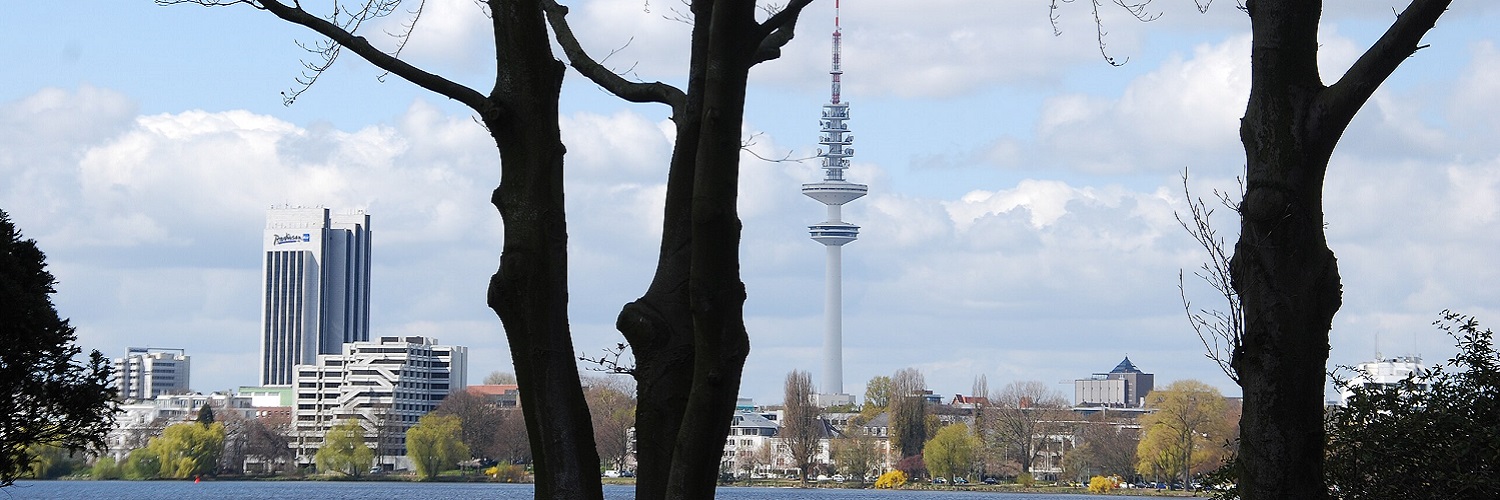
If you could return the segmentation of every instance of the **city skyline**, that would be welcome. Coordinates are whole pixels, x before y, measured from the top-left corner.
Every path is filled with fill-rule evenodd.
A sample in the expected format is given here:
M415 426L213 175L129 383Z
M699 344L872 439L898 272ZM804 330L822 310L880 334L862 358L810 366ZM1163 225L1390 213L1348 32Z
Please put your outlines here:
M1194 377L1232 396L1240 392L1203 353L1184 316L1176 284L1182 269L1196 309L1215 307L1190 274L1204 258L1172 217L1185 209L1179 174L1190 167L1193 192L1213 203L1213 190L1234 193L1245 161L1236 130L1248 87L1249 24L1235 6L1215 4L1208 13L1163 4L1159 20L1141 25L1115 9L1104 9L1106 51L1125 66L1104 63L1088 9L1061 3L1056 36L1045 3L1008 9L974 9L972 4L867 0L842 10L847 99L858 103L859 156L851 167L871 192L842 215L863 226L857 251L843 256L844 328L861 336L844 347L845 392L860 395L866 379L912 365L937 389L967 389L975 375L986 374L992 388L1013 380L1069 381L1129 358L1166 382ZM12 13L16 29L0 33L0 54L24 68L0 87L0 204L45 253L60 283L53 301L78 330L80 346L116 355L131 346L172 346L192 353L195 390L227 390L257 380L261 228L267 204L324 205L381 214L380 250L371 265L371 336L430 336L470 347L470 377L511 370L500 323L484 303L484 291L499 259L501 223L489 201L499 175L493 139L461 108L345 57L292 107L281 104L307 54L294 43L318 38L252 10L154 6L149 2L70 3L22 2ZM1357 117L1335 151L1326 186L1327 237L1343 271L1344 305L1334 319L1329 367L1366 362L1376 351L1440 362L1453 354L1452 341L1429 325L1445 307L1500 322L1500 293L1485 285L1500 277L1488 250L1500 243L1500 145L1500 55L1494 31L1500 4L1472 2L1456 4ZM807 114L827 100L832 1L811 4L783 56L751 70L740 199L747 326L752 340L742 396L778 402L787 371L819 369L823 249L806 241L811 203L794 188L820 178ZM664 108L618 102L571 73L563 88L572 327L578 353L593 355L621 340L613 326L620 307L643 293L656 258L671 123ZM689 29L655 1L566 1L582 44L601 55L624 46L609 62L645 81L682 82ZM463 82L487 81L488 31L471 1L436 0L405 54ZM1400 2L1327 4L1321 53L1329 82L1383 31ZM1237 232L1231 211L1220 208L1214 222L1231 242Z

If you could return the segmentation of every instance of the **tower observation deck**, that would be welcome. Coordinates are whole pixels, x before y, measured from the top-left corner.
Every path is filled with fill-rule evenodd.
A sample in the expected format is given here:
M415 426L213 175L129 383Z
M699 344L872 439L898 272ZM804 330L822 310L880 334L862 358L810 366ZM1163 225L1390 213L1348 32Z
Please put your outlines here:
M811 238L826 246L826 273L824 353L819 402L823 406L853 403L853 397L844 394L842 383L842 316L841 247L857 239L859 227L841 220L841 206L866 195L869 186L847 182L844 174L854 153L852 146L854 136L848 130L849 104L841 100L841 31L838 19L839 4L835 0L835 29L832 34L831 100L823 106L820 122L819 153L824 174L822 181L802 185L803 194L826 205L825 221L808 226Z

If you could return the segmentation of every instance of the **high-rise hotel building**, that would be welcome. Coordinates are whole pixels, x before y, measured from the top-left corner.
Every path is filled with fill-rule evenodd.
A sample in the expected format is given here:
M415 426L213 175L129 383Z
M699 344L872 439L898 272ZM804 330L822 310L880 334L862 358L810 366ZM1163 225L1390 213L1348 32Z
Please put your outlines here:
M338 354L345 343L368 340L371 247L370 216L362 211L337 213L321 207L311 208L282 206L268 210L264 235L263 288L260 382L261 386L287 386L294 382L293 365L314 364L318 354Z

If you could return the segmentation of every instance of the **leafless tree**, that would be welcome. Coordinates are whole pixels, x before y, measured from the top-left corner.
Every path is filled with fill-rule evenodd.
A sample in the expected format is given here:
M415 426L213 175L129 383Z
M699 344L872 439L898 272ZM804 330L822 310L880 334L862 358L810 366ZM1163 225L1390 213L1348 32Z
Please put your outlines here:
M993 431L1015 454L1021 473L1029 473L1034 462L1057 421L1067 416L1068 401L1064 395L1039 381L1018 381L1009 384L990 396Z
M1453 0L1411 0L1386 30L1332 85L1322 81L1318 58L1322 0L1246 0L1238 6L1249 16L1252 36L1250 93L1239 131L1246 154L1245 193L1238 208L1241 230L1228 265L1229 283L1241 309L1243 331L1237 344L1231 340L1220 345L1229 351L1227 373L1241 386L1244 399L1236 470L1241 495L1246 499L1326 498L1322 467L1324 457L1323 396L1332 319L1342 305L1342 285L1336 258L1326 242L1322 189L1334 149L1354 116L1398 66L1422 48L1421 41L1450 6ZM1197 2L1200 12L1212 2ZM1143 8L1150 0L1134 2Z
M504 410L484 397L460 389L447 395L433 413L452 415L459 419L461 430L461 441L469 448L472 458L494 458L500 429L505 417Z
M493 459L514 464L522 464L531 463L533 459L528 430L523 414L519 409L511 408L503 408L502 413L504 417L495 433L495 442Z
M484 378L484 384L489 385L505 385L516 384L516 376L512 373L507 372L493 371Z
M504 325L519 384L535 462L537 499L601 499L603 493L597 478L598 460L576 364L567 311L567 240L562 171L564 150L559 130L559 96L565 68L552 54L550 36L539 0L484 0L472 14L489 18L495 36L495 80L488 91L481 91L420 68L399 55L405 40L419 18L421 2L413 7L398 0L330 0L322 6L309 6L300 1L270 0L157 0L164 4L188 3L209 6L245 6L307 28L328 39L308 46L315 59L285 100L290 104L347 50L391 74L470 107L493 138L500 154L500 182L490 201L500 211L505 232L499 270L492 276L486 300ZM412 15L392 52L380 50L360 30L391 14Z
M778 437L789 450L793 462L800 472L802 485L806 484L811 465L818 451L823 433L823 423L820 417L820 411L812 399L815 392L810 372L795 370L787 374L784 386L783 421Z
M1277 498L1321 498L1327 495L1322 470L1324 455L1323 399L1332 318L1342 305L1342 287L1336 260L1326 241L1322 188L1334 148L1353 117L1387 77L1420 48L1419 43L1449 6L1452 0L1413 0L1380 38L1332 85L1323 84L1318 61L1321 0L1250 0L1246 2L1252 34L1250 95L1239 132L1246 152L1246 190L1239 210L1241 230L1230 264L1231 282L1244 309L1243 342L1230 360L1244 397L1240 434L1239 486L1242 497L1253 500Z
M291 426L290 417L261 417L250 419L244 425L245 443L244 451L245 456L259 460L266 468L265 472L273 472L281 469L293 459L293 455L289 433Z
M636 403L633 384L626 378L619 376L594 376L585 378L586 385L585 396L588 402L594 429L596 445L600 456L606 464L617 470L624 468L630 449L630 430L635 424Z

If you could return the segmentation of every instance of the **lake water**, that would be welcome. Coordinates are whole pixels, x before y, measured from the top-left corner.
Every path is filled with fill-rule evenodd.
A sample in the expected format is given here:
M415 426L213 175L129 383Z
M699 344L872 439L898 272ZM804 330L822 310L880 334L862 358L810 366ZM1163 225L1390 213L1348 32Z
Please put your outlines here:
M165 499L286 499L305 498L351 500L417 499L436 500L452 498L510 500L532 500L532 485L488 483L333 482L319 481L206 481L199 483L183 481L18 481L15 486L0 490L0 499ZM1057 494L994 493L958 491L913 491L723 487L717 490L717 500L770 500L793 499L826 500L1037 500L1082 499L1079 495ZM606 500L634 500L634 487L606 485L604 491ZM1111 500L1151 497L1109 496Z

